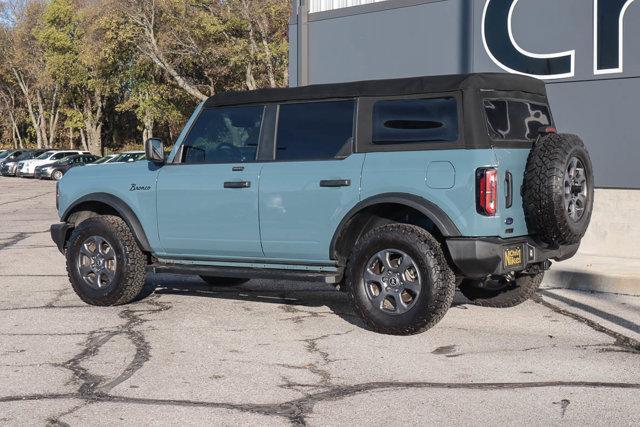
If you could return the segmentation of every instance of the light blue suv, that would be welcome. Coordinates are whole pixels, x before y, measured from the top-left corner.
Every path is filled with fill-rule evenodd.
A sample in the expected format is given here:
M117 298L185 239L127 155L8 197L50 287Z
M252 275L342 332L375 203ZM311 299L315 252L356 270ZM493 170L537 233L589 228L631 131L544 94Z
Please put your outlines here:
M320 280L349 293L356 311L373 330L391 334L410 334L426 330L438 322L450 307L456 287L475 304L497 307L513 306L526 300L536 291L551 260L563 260L574 255L589 223L593 202L592 168L586 148L577 136L556 134L543 83L532 78L500 74L476 74L362 82L218 94L197 107L167 158L162 140L147 141L145 162L72 169L58 185L57 200L61 223L51 226L52 238L66 255L70 280L76 293L88 304L107 306L129 303L140 294L147 271L195 274L214 287L243 283L251 278Z

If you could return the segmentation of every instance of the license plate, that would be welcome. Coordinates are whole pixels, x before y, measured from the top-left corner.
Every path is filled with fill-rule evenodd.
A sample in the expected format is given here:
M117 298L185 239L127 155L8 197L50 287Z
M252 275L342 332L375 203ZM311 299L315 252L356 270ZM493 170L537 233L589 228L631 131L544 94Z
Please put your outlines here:
M524 264L523 253L523 249L522 244L518 246L506 247L503 251L503 257L504 267L507 269L522 267Z

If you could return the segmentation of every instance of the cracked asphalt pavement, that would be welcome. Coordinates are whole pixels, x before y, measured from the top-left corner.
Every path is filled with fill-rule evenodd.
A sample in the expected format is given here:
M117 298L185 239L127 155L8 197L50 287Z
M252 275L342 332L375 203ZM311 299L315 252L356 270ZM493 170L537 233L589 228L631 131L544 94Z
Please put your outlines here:
M110 308L89 307L76 298L67 280L63 258L49 238L48 226L56 221L54 183L0 177L0 425L224 424L394 425L399 424L640 424L640 298L587 294L546 288L531 301L512 309L484 309L471 306L459 295L445 318L433 330L411 337L384 336L367 331L351 310L346 296L323 284L268 281L253 281L238 287L210 287L195 277L152 275L147 278L148 297L132 305Z

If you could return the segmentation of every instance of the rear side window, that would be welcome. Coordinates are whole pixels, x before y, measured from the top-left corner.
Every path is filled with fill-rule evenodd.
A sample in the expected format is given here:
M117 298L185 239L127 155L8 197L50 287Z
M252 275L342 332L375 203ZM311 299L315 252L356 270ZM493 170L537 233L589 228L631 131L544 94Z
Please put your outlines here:
M353 139L353 135L355 104L354 100L340 101L314 102L287 104L280 105L279 112L276 146L276 160L285 160L289 161L302 160L321 160L339 158L342 154L349 155Z
M548 106L523 100L484 99L484 107L489 136L492 140L529 141L534 140L537 136L540 127L553 125L553 121Z
M458 140L458 119L457 100L451 96L442 98L397 100L382 100L375 103L373 109L373 129L372 140L374 144L415 143L424 142L453 142Z
M193 126L183 146L183 163L191 164L206 163L239 163L255 161L260 134L264 106L244 106L242 107L225 107L209 109L203 111Z

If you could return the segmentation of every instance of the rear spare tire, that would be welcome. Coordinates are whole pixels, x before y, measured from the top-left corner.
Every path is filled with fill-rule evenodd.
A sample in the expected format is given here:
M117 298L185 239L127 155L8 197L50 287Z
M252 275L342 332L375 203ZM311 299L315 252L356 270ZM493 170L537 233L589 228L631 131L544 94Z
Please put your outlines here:
M580 138L569 134L548 134L543 136L536 142L529 155L526 167L523 189L524 212L529 231L545 243L552 245L570 245L579 243L586 231L592 214L594 194L592 164L587 150Z

